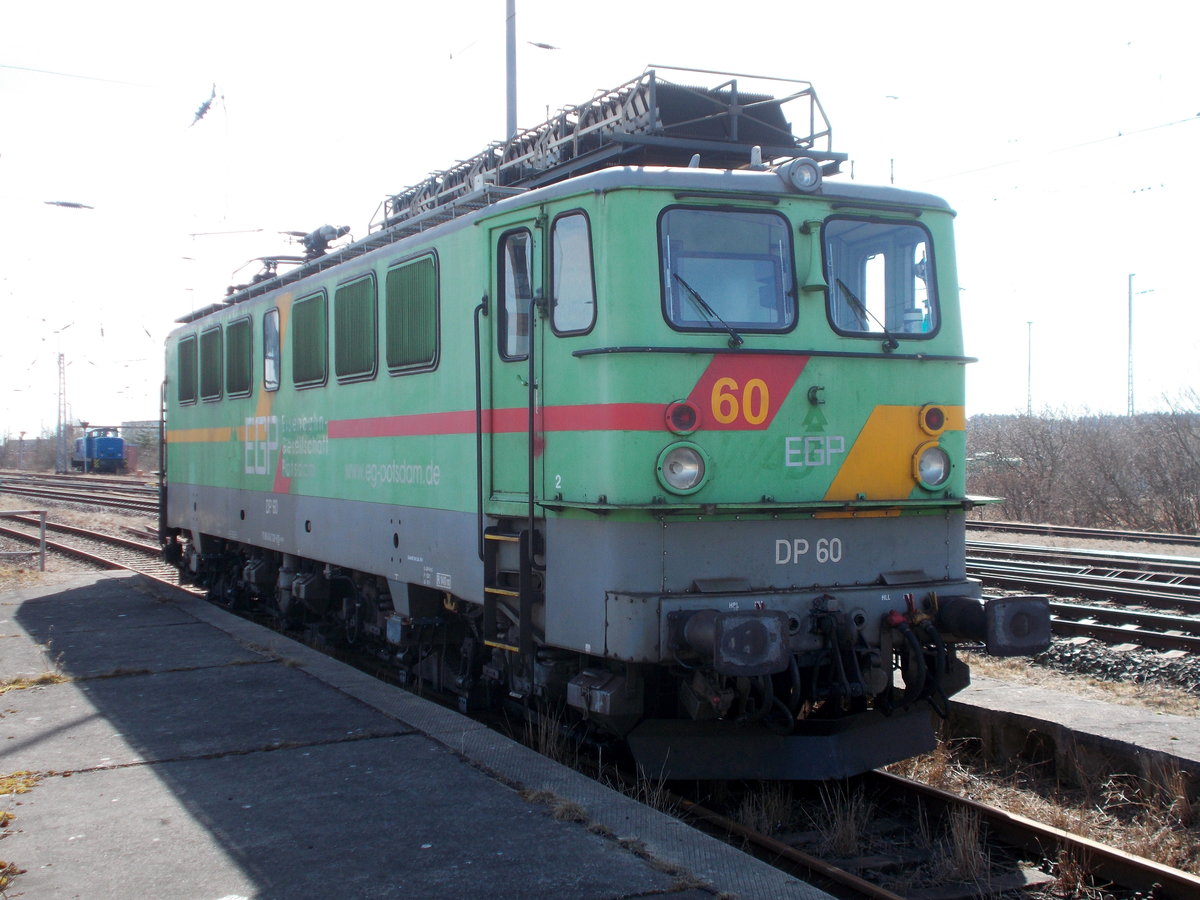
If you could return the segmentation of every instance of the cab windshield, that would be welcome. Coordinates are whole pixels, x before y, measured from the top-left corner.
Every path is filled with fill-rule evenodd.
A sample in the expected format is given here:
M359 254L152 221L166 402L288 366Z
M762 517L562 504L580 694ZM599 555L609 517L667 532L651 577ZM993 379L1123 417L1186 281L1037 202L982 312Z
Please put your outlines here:
M669 324L677 330L730 332L785 331L791 328L795 319L791 237L787 220L771 211L670 208L660 218L661 284L664 314Z
M903 222L832 218L822 228L830 321L837 332L853 335L895 335L910 338L930 337L937 329L939 321L929 236L923 227Z

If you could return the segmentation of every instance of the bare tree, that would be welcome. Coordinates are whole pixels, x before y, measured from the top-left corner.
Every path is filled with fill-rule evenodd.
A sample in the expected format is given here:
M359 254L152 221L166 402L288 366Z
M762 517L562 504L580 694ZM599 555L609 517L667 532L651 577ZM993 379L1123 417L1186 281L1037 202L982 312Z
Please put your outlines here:
M1193 389L1171 404L1169 412L1130 417L1056 414L973 417L968 432L968 486L971 493L1003 497L1002 503L978 514L982 517L1075 525L1200 534L1200 397Z

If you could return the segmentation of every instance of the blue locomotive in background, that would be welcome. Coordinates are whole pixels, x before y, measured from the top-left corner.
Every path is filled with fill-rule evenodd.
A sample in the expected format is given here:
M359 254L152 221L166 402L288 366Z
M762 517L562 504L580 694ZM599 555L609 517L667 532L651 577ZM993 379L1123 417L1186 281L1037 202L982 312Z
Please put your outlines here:
M76 438L71 464L74 470L84 472L123 473L126 469L126 442L116 427L92 427L86 429L84 437Z

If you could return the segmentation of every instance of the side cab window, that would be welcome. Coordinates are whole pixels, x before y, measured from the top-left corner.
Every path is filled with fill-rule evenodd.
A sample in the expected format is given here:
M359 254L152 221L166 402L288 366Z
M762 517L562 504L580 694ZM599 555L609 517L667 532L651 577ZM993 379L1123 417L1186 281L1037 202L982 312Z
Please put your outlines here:
M268 309L263 318L263 382L265 391L277 391L280 384L280 314L277 308Z
M551 238L551 279L552 327L555 333L562 335L587 333L593 328L596 315L594 275L589 220L582 211L565 213L554 220Z
M500 349L501 357L506 360L518 360L527 358L529 353L530 315L533 293L533 241L528 229L518 229L504 234L500 240L499 268L498 279L502 301L498 306Z

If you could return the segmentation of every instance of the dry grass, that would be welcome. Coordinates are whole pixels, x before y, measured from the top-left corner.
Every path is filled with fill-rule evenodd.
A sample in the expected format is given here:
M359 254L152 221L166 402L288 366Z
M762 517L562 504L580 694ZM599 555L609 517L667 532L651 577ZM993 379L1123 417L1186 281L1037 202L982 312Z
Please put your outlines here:
M813 826L820 833L822 849L833 856L844 858L860 856L868 849L862 844L867 831L867 826L875 814L875 804L867 800L862 789L850 790L836 781L820 787L821 808L810 814Z
M933 880L940 883L959 882L980 885L986 882L990 872L992 861L983 839L980 814L974 810L958 808L951 811L945 838L938 844L933 867Z
M523 722L523 742L541 755L561 764L577 768L580 761L578 746L568 739L561 710L544 706L538 709L535 716Z
M35 560L32 568L8 561L0 562L0 591L12 590L37 584L42 580L44 574L37 570Z
M14 877L27 871L17 867L15 863L0 860L0 893L6 891L11 885Z
M1200 696L1181 689L1157 685L1107 681L1082 675L1069 674L1034 665L1021 658L1001 658L965 651L960 653L974 673L1016 683L1036 686L1123 705L1139 707L1177 715L1200 716Z
M549 807L553 818L559 821L570 821L580 823L588 823L588 818L585 809L579 804L561 797L549 790L525 790L520 793L521 798L528 802Z
M0 795L12 795L28 793L40 780L43 776L27 770L21 770L5 775L0 775Z
M34 676L17 676L0 681L0 695L13 690L21 690L43 685L64 683L72 680L58 672L45 672Z
M1043 823L1185 871L1200 874L1200 819L1187 794L1186 776L1173 766L1141 774L1111 774L1077 788L1067 788L1054 778L1034 768L1008 764L989 766L966 752L958 752L953 742L941 742L935 751L889 767L890 771L1027 817ZM1074 862L1064 858L1058 861L1060 876L1070 883Z
M632 795L636 800L654 809L673 815L677 814L678 804L674 796L666 787L666 780L660 775L656 777L650 777L639 765L635 789Z
M766 783L766 785L743 796L731 817L735 821L748 828L763 834L770 834L791 829L795 823L795 808L796 802L791 787L785 782Z

